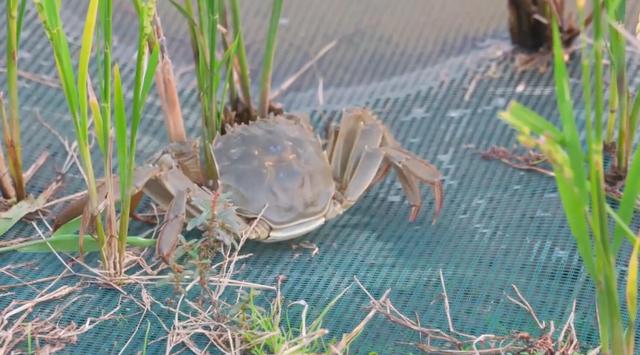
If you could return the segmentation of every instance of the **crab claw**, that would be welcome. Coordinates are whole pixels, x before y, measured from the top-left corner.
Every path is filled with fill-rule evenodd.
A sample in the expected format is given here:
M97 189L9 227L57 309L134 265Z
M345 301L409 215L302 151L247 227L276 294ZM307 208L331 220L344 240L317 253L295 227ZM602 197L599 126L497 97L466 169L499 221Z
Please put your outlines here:
M435 207L432 223L435 223L442 209L444 192L441 174L436 167L417 157L411 153L403 149L396 147L383 147L381 148L385 153L385 157L395 169L396 173L411 206L410 221L414 221L418 214L422 204L420 190L418 185L418 181L428 184L432 189L434 195Z
M186 206L188 194L188 190L180 190L175 195L168 208L161 228L157 239L156 248L156 253L166 264L171 265L171 259L175 250L185 223L186 217Z

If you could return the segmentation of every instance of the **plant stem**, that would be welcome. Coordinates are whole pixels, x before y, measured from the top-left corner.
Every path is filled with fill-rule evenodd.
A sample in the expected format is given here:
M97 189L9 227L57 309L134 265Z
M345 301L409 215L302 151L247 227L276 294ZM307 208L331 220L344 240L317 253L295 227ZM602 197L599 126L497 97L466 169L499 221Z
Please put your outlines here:
M97 134L102 133L102 144L103 164L105 175L106 198L107 202L105 208L105 228L98 229L106 232L100 237L104 244L100 246L101 251L108 252L112 255L115 253L118 257L108 258L116 263L111 268L116 276L120 276L123 268L122 256L121 255L123 251L118 249L113 241L117 239L116 197L114 193L113 162L113 142L111 138L112 125L111 120L112 94L112 77L111 73L112 61L112 1L101 1L99 10L101 26L102 41L101 45L102 57L102 67L101 96L100 102L101 104L101 123L100 132L96 129Z
M235 85L234 75L235 71L235 57L227 64L231 71L231 75L227 77L228 88L229 94L229 102L233 110L237 111L238 98L238 94ZM229 29L227 17L226 5L224 0L218 0L218 17L220 25L225 29ZM230 41L226 35L228 34L221 31L220 35L223 48L224 52L228 51L230 47ZM224 94L223 97L224 100Z
M152 20L155 14L155 1L144 2L140 0L134 0L133 2L138 18L138 34L136 68L134 81L133 98L131 113L130 130L127 144L127 134L123 94L121 90L118 67L116 66L114 72L114 77L118 77L116 85L118 104L116 110L117 121L116 133L118 144L118 153L120 177L121 212L118 241L119 258L118 265L122 267L124 260L131 208L132 179L135 171L135 155L137 144L137 135L145 102L151 87L159 59L159 50L157 44L153 46L150 56L148 49L148 39L152 34Z
M170 142L186 142L186 135L179 97L178 96L177 87L172 64L165 42L166 40L164 36L162 27L159 16L154 16L154 25L155 35L150 37L150 48L156 45L160 47L160 60L159 69L156 73L156 85L165 117L165 125Z
M17 200L23 200L26 196L22 165L22 150L20 132L19 102L17 76L18 66L18 36L19 4L18 0L7 0L7 7L6 11L7 21L7 46L6 51L7 71L7 75L9 102L9 126L3 129L9 133L5 133L5 144L9 160L9 165L10 171L14 184Z
M0 186L2 190L2 193L5 198L10 200L16 198L16 193L11 177L9 169L7 167L4 151L0 144ZM3 123L4 131L7 132L6 126L8 126L6 113L3 96L3 92L0 92L0 113Z
M271 85L272 73L277 39L277 35L282 7L282 0L273 0L272 10L265 51L263 62L261 86L260 99L258 113L259 117L265 118L268 114L269 104L269 93Z
M246 105L250 112L252 112L252 104L250 90L251 90L250 77L250 72L247 60L246 50L244 40L244 35L242 29L240 12L239 1L237 0L230 0L231 8L233 32L238 42L237 54L237 58L239 66L239 73L240 83L244 104Z
M613 74L611 76L611 80L609 106L609 117L607 122L607 126L605 142L607 144L611 144L615 143L615 134L616 122L618 111L618 106L619 102L618 98L618 94L617 75Z

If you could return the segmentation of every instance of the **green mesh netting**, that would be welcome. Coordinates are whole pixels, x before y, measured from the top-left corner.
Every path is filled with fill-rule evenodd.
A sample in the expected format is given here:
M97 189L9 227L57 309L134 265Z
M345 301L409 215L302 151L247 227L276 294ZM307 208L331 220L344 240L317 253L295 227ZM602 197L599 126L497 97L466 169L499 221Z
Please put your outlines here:
M338 44L280 99L289 110L309 112L319 128L346 106L365 105L376 111L403 146L438 165L446 178L444 211L436 224L431 226L432 200L425 188L425 205L417 222L408 223L409 207L393 174L368 192L362 200L341 218L333 220L306 238L319 246L319 255L293 250L289 243L267 245L249 242L244 251L255 255L243 261L237 278L272 285L280 274L288 277L281 290L287 301L307 300L312 316L358 277L374 296L381 296L388 287L395 307L409 315L417 314L423 324L446 329L438 271L443 270L455 325L461 332L504 334L516 329L535 332L536 328L528 314L504 298L512 283L518 286L541 318L562 324L570 312L573 299L577 300L576 327L582 343L591 346L597 344L593 287L582 266L565 220L553 179L538 174L525 172L482 159L476 151L494 146L514 146L514 133L496 117L511 99L518 99L547 117L555 117L555 101L551 73L516 72L506 30L506 1L445 0L361 1L294 1L285 2L273 83L277 86L328 43L337 38ZM50 182L67 155L58 140L36 120L38 112L47 123L72 138L72 126L61 91L49 84L21 78L21 93L25 165L29 165L43 149L51 152L51 158L29 186L35 194ZM116 354L133 335L125 353L134 353L142 348L146 320L151 322L149 353L165 352L164 331L154 316L148 316L135 335L140 309L129 300L124 300L118 314L124 316L98 325L62 351L72 353L107 352ZM199 126L199 112L187 33L182 19L162 0L160 10L180 85L183 111L190 134L195 135ZM418 341L416 334L376 317L352 347L353 352L405 353L416 349L407 343ZM49 46L33 9L29 5L22 37L20 70L55 79ZM82 323L114 308L121 296L117 291L89 284L60 322ZM258 73L269 9L269 1L243 1L243 13L252 73ZM354 286L329 314L325 324L335 339L352 329L366 314L367 296ZM13 271L23 281L61 274L64 269L56 256L13 253L0 256L0 266L26 264ZM126 78L132 72L135 37L135 13L119 1L115 23L115 54ZM145 111L139 146L139 161L160 149L167 141L158 100L152 95ZM82 0L65 0L66 31L72 35L72 50L77 51L84 12ZM32 299L46 284L0 290L0 308L15 299ZM84 184L79 172L65 175L65 193L78 191ZM34 235L33 229L26 224L15 227L4 239ZM151 287L157 298L164 299L175 296L170 286ZM50 314L60 302L51 302L38 307L38 315ZM155 306L157 314L170 325L174 314ZM0 285L18 284L19 279L0 273ZM77 283L78 279L65 278L53 287ZM322 80L324 103L319 104L317 90ZM4 39L4 15L0 21L0 44ZM124 289L135 296L140 290L132 285ZM572 78L580 74L573 68Z

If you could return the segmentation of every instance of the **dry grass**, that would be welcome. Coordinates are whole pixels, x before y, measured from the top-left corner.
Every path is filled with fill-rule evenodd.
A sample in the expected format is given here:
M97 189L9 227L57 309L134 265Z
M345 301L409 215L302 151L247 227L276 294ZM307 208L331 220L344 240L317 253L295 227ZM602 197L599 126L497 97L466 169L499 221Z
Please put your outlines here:
M440 271L440 278L445 315L448 325L448 330L424 326L417 317L412 319L405 315L396 308L388 297L389 290L378 300L356 279L358 286L366 293L370 300L370 315L379 314L385 317L390 322L411 330L420 335L420 341L412 345L426 353L465 355L514 353L521 354L547 354L572 355L579 351L579 345L574 324L575 312L575 300L572 311L557 337L553 337L557 330L553 321L546 322L539 319L533 308L520 292L516 286L512 285L515 296L506 295L507 299L525 310L531 317L537 325L539 332L538 336L522 331L513 331L506 335L486 334L474 335L465 333L455 329L452 319L450 304L442 271Z
M24 301L14 300L0 313L0 353L4 354L16 352L23 343L27 343L27 353L46 354L61 350L67 345L77 343L78 336L90 330L100 323L114 318L120 308L120 304L108 313L96 318L88 317L82 326L72 322L62 326L60 321L64 313L72 309L74 302L86 296L77 294L87 286L80 284L71 286L65 285L56 288L57 284L64 277L64 273L54 279L32 299ZM44 316L35 312L38 306L51 302L59 302L51 314ZM35 281L21 284L34 289ZM33 280L39 282L46 282L43 280Z

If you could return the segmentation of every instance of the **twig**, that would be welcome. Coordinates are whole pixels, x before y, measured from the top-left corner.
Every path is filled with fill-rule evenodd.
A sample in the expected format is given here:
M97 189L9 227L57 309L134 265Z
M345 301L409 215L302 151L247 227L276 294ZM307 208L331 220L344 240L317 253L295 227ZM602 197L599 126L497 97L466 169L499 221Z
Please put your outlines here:
M470 82L466 92L464 96L464 101L466 102L470 100L476 88L478 83L482 77L482 75L476 73Z
M57 80L50 77L20 70L18 70L18 75L28 80L53 88L60 88ZM6 68L0 67L0 72L6 73Z
M43 151L38 157L34 163L25 171L23 175L24 177L24 182L28 184L29 181L42 166L46 162L49 157L49 152L47 151Z
M527 311L535 321L537 325L540 330L544 330L546 328L546 324L544 321L540 321L535 312L531 306L525 298L524 298L515 284L511 285L519 300L517 300L505 294L508 300L521 307Z
M414 346L427 353L456 355L520 353L524 352L531 353L543 352L542 353L569 355L579 350L573 326L573 317L570 316L565 327L569 334L566 338L572 340L565 343L559 342L554 345L552 337L555 331L554 322L549 322L548 330L536 339L528 333L515 331L507 335L484 334L477 336L468 335L455 330L450 312L450 307L442 270L439 273L444 301L444 305L449 331L445 331L435 328L427 328L421 325L419 321L415 321L407 317L397 310L387 297L377 301L356 278L356 282L370 299L370 308L385 317L391 322L412 330L426 338ZM541 330L547 329L545 322L539 321L532 307L515 286L513 286L519 299L508 298L513 302L521 306L535 319ZM389 293L388 289L385 296Z
M444 301L444 307L447 319L450 332L457 334L464 337L471 338L475 338L474 336L459 332L454 329L453 323L450 311L450 306L448 296L446 289L443 273L441 268L439 271L440 280L443 293Z
M334 345L330 346L331 354L341 354L345 353L351 343L359 336L366 326L373 318L378 312L378 310L372 307L367 315L350 333L344 334L340 342ZM377 302L382 303L387 301L389 293L392 290L388 289ZM358 286L366 292L366 290L357 277L353 277Z
M328 44L321 49L313 58L306 63L296 72L283 82L277 90L273 91L269 99L270 101L274 100L285 92L307 71L319 60L334 47L338 42L338 40L333 40Z
M553 177L554 173L550 170L539 167L538 165L547 161L545 157L542 154L529 150L526 154L520 155L503 147L496 147L494 146L485 151L480 152L483 159L490 160L498 160L514 168L521 170L528 170L537 172L549 176Z

